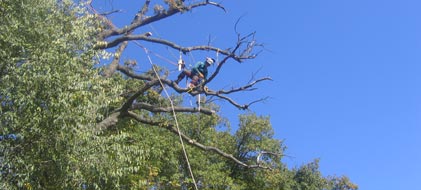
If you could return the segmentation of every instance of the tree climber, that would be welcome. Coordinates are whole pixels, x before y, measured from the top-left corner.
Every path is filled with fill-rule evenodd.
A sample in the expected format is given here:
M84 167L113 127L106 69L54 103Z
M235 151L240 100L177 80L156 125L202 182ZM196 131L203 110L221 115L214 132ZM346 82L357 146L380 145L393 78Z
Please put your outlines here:
M199 84L201 83L199 82L205 81L207 78L208 70L206 69L216 61L212 58L207 57L205 61L206 62L197 62L195 66L193 67L191 71L186 69L183 69L183 70L178 76L177 80L174 82L178 84L186 75L190 78L192 79L190 83L189 87L193 87Z

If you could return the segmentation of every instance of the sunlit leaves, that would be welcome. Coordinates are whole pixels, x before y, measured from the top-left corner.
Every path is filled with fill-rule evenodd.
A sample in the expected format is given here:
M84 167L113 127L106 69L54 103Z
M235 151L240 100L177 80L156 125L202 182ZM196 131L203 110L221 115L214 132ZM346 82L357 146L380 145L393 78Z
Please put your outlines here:
M105 78L100 75L102 71L96 64L101 60L110 58L112 54L98 50L94 46L104 44L96 39L102 26L97 16L88 13L82 5L75 4L70 0L0 0L0 135L5 138L0 139L0 189L187 189L193 187L178 137L164 128L175 124L172 113L154 113L144 110L130 110L151 120L162 122L159 126L144 125L128 118L120 118L117 124L104 131L98 131L96 124L120 108L123 103L145 85L144 81L129 78L121 74L116 74L110 78ZM318 170L317 162L292 170L287 169L281 162L284 146L281 141L274 139L269 117L252 114L241 115L238 131L232 132L227 121L215 114L210 115L177 113L181 131L195 141L205 145L215 147L234 156L247 164L259 164L270 166L273 170L247 169L232 161L210 151L204 151L192 146L186 146L189 159L198 186L202 189L317 189L330 187L338 189L351 189L356 187L346 178L323 178ZM149 89L142 95L138 96L134 102L142 102L157 106L168 107L170 103L158 87ZM183 105L182 97L172 97L175 105ZM202 107L218 111L217 105L203 104ZM141 73L154 78L154 71L148 71ZM165 75L164 68L156 68ZM261 155L265 151L276 153Z
M83 179L91 170L102 170L105 166L97 162L102 158L107 158L108 154L101 146L105 142L118 140L111 138L99 138L94 136L96 120L103 118L108 106L118 100L121 89L113 79L103 79L94 67L95 62L93 59L97 53L92 47L96 33L96 19L90 15L80 6L74 5L72 1L36 0L27 0L21 1L3 0L1 13L8 16L1 17L0 34L0 101L1 105L0 116L0 135L15 134L21 136L20 140L12 141L1 141L0 148L2 160L0 167L8 172L2 171L0 189L10 189L20 187L31 187L37 189L53 189L76 188L90 180ZM139 151L133 153L141 158Z

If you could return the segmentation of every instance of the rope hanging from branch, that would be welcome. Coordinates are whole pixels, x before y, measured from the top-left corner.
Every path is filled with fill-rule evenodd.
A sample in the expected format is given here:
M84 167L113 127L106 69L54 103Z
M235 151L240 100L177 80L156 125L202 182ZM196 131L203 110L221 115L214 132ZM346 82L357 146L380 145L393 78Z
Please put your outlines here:
M187 153L181 134L179 127L179 125L176 114L173 101L172 100L170 96L158 73L156 70L151 58L150 59L149 50L147 49L138 43L136 43L139 47L143 48L146 54L154 72L160 83L163 89L165 94L166 94L167 98L170 102L171 107L172 111L173 117L175 121L177 132L179 136L180 142L182 146L183 152L184 157L186 161L195 189L198 190L198 189L194 175L192 171L191 167Z

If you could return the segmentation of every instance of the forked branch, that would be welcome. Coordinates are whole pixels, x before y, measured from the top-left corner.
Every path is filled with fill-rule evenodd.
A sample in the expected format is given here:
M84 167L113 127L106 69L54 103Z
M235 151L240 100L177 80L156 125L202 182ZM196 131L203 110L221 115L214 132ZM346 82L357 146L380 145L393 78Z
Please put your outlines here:
M192 113L198 113L210 115L216 113L212 110L207 108L200 109L191 107L175 106L170 107L152 104L148 102L138 102L141 96L145 96L150 89L157 88L163 89L168 87L178 93L188 93L192 95L204 94L208 96L220 98L243 110L247 109L254 103L266 100L268 98L262 98L247 104L240 104L228 96L232 93L255 90L255 84L272 79L266 77L250 82L244 86L227 90L206 90L205 86L214 80L220 72L223 66L231 60L233 60L240 63L248 59L254 59L257 55L254 48L261 45L256 43L254 38L255 32L242 37L235 28L238 37L236 42L234 42L235 47L228 49L223 49L209 45L203 45L186 47L171 41L152 37L152 32L146 32L142 34L134 34L135 30L141 27L169 17L175 14L191 10L195 8L210 5L221 9L225 11L225 8L219 4L208 0L204 0L187 5L182 1L177 1L178 5L172 6L165 10L161 9L156 11L154 15L148 16L147 15L151 0L146 0L143 5L128 25L118 28L109 20L103 15L96 13L108 27L99 36L99 41L95 48L100 49L106 49L116 47L115 55L112 61L104 72L104 77L111 77L117 70L132 79L143 81L142 85L127 93L126 99L122 103L121 107L116 110L101 122L96 125L100 132L117 124L120 118L131 118L141 123L156 126L160 126L175 134L179 135L190 144L205 151L210 151L220 155L246 168L257 168L270 169L270 167L263 166L259 164L259 159L269 153L262 152L257 159L257 165L246 164L232 155L225 152L215 147L205 145L192 139L188 136L177 130L173 125L163 121L156 121L149 118L145 118L135 113L136 110L152 113L169 113L173 112ZM164 77L155 76L145 73L141 74L133 72L130 67L126 66L120 64L120 58L130 41L142 41L155 44L159 44L179 51L185 54L194 51L213 51L224 56L217 64L216 62L217 67L214 73L203 83L192 89L188 88L182 88L175 82Z

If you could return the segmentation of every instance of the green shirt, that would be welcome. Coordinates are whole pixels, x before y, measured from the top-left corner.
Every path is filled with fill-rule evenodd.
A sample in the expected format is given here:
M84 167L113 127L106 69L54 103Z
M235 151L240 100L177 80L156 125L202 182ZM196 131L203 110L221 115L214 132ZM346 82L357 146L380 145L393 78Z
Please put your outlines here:
M206 64L203 62L197 62L195 66L193 67L192 71L192 75L199 75L199 73L202 73L205 79L207 78L208 72Z

